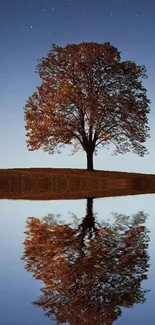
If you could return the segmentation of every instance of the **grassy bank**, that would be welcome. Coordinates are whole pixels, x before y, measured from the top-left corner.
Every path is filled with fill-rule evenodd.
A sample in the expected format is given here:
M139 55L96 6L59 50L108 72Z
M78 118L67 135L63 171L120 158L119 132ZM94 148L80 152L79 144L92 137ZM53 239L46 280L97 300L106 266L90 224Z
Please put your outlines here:
M113 171L100 171L102 170L89 171L82 169L56 168L17 168L15 169L0 169L0 199L30 199L34 200L67 199L79 199L89 197L98 197L128 195L151 193L155 193L155 174L148 174L132 173Z

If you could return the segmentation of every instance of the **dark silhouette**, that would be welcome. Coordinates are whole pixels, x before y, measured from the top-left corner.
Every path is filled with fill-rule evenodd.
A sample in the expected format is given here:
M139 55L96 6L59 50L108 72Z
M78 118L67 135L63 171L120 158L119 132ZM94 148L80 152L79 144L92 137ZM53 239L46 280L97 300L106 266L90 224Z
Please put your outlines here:
M44 286L41 290L42 294L33 304L38 307L42 307L48 317L56 320L58 324L68 322L72 325L76 324L79 325L111 325L121 314L121 307L130 307L135 304L145 302L145 293L148 291L142 289L141 284L142 280L147 279L147 271L149 267L149 258L147 250L149 241L148 232L145 225L146 216L142 211L131 217L115 214L115 221L113 224L102 222L97 222L96 217L93 213L93 199L89 198L87 201L86 217L80 222L74 215L74 222L68 225L62 222L58 218L53 215L49 215L41 220L33 217L27 220L27 227L24 252L22 257L26 262L26 270L31 271L36 279L40 279L44 282Z

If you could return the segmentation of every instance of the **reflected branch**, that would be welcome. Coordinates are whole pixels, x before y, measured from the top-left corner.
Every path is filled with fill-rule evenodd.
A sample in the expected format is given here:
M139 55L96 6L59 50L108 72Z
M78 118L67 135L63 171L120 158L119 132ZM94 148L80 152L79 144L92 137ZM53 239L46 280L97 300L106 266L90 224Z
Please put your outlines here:
M42 280L45 286L41 289L42 295L32 304L36 306L42 307L48 317L55 320L58 324L67 322L72 325L76 324L81 325L102 325L100 324L111 325L121 314L121 307L130 307L136 304L145 302L145 294L149 291L142 288L142 280L147 280L147 273L149 266L148 244L149 240L148 231L145 225L147 215L142 211L132 216L127 216L118 214L114 214L115 219L113 223L103 222L97 222L95 214L93 212L93 197L87 200L86 214L81 223L77 217L70 225L63 222L52 214L40 219L32 217L27 220L26 225L27 229L24 244L24 250L22 258L26 262L25 269L33 273L33 278Z

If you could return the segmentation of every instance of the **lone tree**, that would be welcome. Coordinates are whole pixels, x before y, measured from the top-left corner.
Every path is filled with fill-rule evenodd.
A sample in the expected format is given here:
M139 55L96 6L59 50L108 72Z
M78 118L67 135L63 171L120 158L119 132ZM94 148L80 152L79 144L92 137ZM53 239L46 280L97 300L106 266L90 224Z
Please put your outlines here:
M133 61L127 61L121 62L120 52L108 42L100 44L92 42L88 43L83 42L79 44L73 44L62 47L53 44L46 58L39 59L36 71L42 80L41 84L33 94L27 101L24 108L25 113L27 144L29 150L35 150L41 148L51 154L56 152L61 153L60 149L66 144L72 144L73 148L72 155L80 149L86 151L87 161L87 170L93 170L93 155L100 146L107 147L111 144L114 146L114 154L123 154L130 151L142 156L148 152L144 144L149 136L148 117L150 100L147 98L146 89L143 87L141 79L147 78L145 66L136 65Z

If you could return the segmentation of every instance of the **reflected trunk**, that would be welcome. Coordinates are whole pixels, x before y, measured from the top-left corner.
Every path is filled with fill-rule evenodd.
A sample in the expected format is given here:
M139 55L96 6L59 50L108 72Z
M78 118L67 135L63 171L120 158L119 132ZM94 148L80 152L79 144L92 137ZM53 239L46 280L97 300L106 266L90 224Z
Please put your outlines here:
M86 235L89 239L91 238L95 235L96 237L98 230L97 226L96 228L94 213L93 215L93 198L87 198L86 215L80 225L79 228L81 231L82 242L84 246L84 239Z

